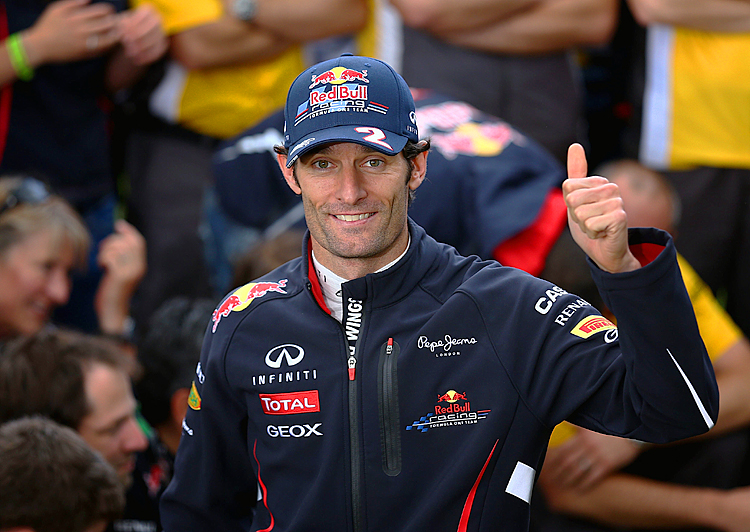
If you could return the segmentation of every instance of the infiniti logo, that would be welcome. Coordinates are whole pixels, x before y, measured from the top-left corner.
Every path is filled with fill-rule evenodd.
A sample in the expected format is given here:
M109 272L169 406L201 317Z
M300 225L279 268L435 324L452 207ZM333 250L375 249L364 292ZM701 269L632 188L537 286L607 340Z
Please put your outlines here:
M294 344L283 344L272 349L266 354L265 361L268 366L275 369L281 368L282 360L285 359L288 366L292 366L301 362L304 357L304 349Z

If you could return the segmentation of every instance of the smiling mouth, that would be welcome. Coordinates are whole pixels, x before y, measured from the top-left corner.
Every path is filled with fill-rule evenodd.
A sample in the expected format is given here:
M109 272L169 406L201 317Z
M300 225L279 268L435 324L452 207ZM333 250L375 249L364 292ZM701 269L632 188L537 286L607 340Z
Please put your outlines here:
M333 215L340 220L349 222L363 220L373 216L374 213L366 213L362 214L352 215L341 214L337 214Z

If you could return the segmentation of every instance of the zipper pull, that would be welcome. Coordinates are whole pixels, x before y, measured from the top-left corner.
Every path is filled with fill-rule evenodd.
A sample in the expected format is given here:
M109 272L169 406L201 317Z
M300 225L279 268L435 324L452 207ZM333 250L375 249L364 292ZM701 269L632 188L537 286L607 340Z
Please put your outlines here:
M351 381L355 380L355 373L356 359L353 355L348 358L348 364L349 380Z
M386 350L386 355L391 355L391 354L393 350L393 339L392 337L388 339Z

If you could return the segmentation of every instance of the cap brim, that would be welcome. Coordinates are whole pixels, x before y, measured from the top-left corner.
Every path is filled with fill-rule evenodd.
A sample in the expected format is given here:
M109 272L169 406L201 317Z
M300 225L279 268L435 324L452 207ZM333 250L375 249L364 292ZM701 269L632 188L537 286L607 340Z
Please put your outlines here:
M338 126L319 131L315 131L290 148L287 159L286 167L291 167L300 156L319 146L337 142L351 142L372 148L388 155L395 155L402 151L408 140L408 137L385 130L366 126L358 127L350 125Z

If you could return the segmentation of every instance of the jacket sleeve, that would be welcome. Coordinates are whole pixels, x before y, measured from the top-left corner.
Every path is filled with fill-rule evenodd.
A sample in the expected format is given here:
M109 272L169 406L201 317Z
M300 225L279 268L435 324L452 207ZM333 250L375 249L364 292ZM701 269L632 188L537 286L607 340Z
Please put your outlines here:
M604 272L591 263L592 275L607 306L616 317L619 331L619 343L622 353L631 397L642 424L628 436L658 443L692 436L709 430L715 423L718 413L719 401L718 388L711 363L700 335L691 303L681 276L672 239L665 232L654 229L630 229L630 245L645 267L641 270L615 275ZM604 429L582 411L572 421L592 423L595 430Z
M606 305L616 318L616 326L585 301L559 287L534 279L521 288L521 301L528 302L514 316L506 330L528 330L531 323L533 334L527 334L523 352L505 353L507 348L499 350L500 358L515 382L521 396L542 423L551 428L563 420L603 433L657 443L665 443L707 432L715 422L718 411L718 390L711 363L699 333L692 307L679 270L674 246L668 234L654 229L630 230L631 248L644 266L637 271L617 274L604 272L590 262L591 273ZM532 305L537 311L527 312Z
M230 329L226 328L223 334L208 331L188 403L189 407L183 425L182 436L176 457L174 475L160 502L160 513L164 530L168 532L201 531L211 530L234 531L247 530L252 521L252 512L257 498L258 488L252 464L252 442L247 442L247 412L242 402L233 394L226 375L225 362Z

